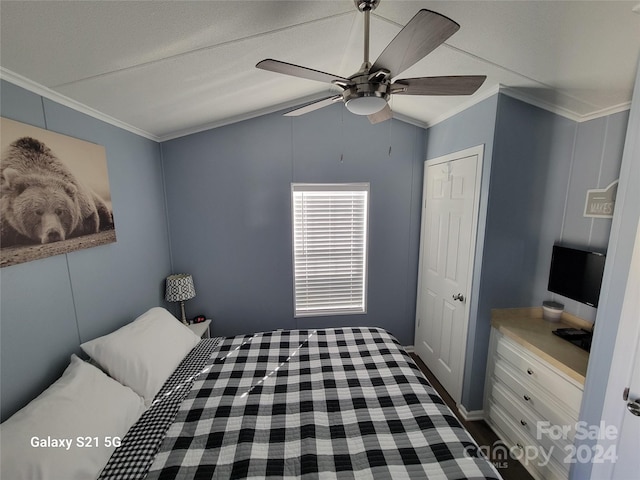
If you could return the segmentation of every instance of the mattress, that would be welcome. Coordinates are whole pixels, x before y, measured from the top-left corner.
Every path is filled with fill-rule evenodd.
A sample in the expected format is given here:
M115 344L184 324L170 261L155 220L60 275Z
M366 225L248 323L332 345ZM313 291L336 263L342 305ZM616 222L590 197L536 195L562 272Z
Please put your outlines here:
M282 478L286 479L313 478L436 478L449 479L476 478L499 479L499 475L396 339L384 330L375 328L341 328L331 329L279 331L202 341L184 360L157 396L152 406L132 428L103 471L101 478L185 479L190 478Z

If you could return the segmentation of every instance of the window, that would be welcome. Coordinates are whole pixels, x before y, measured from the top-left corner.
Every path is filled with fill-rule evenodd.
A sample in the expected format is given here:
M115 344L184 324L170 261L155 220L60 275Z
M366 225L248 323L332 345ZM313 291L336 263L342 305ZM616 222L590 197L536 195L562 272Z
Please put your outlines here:
M369 183L351 184L292 184L294 296L295 317L366 313L366 301L368 230L368 207Z

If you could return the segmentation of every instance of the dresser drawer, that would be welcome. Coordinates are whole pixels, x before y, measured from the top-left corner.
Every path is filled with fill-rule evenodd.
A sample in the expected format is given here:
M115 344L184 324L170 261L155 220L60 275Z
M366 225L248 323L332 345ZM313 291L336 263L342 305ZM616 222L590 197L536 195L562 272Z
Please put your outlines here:
M539 424L545 420L535 415L535 411L522 409L517 401L505 387L500 384L496 384L493 389L492 396L493 401L504 411L515 426L517 431L525 434L534 439L536 445L544 448L544 451L550 453L555 460L563 467L561 468L568 470L569 465L563 463L571 443L568 439L553 439L548 436L545 429L540 429Z
M573 440L577 421L577 415L560 405L556 399L550 396L544 391L530 383L527 387L516 378L517 374L509 364L501 360L495 362L494 374L494 378L501 383L507 386L523 409L533 409L542 419L549 421L550 425L555 425L567 429L568 439Z
M496 348L498 357L503 359L512 366L518 380L527 388L533 385L541 388L558 400L560 404L565 405L573 417L577 418L582 398L582 390L573 384L571 380L557 372L552 367L530 354L522 347L500 334L498 338Z
M510 456L517 459L537 478L547 480L567 480L568 476L566 469L562 468L554 458L549 456L548 452L538 445L536 441L529 435L518 430L517 425L513 422L508 414L497 404L490 402L489 407L489 421L496 431L501 439L510 447Z

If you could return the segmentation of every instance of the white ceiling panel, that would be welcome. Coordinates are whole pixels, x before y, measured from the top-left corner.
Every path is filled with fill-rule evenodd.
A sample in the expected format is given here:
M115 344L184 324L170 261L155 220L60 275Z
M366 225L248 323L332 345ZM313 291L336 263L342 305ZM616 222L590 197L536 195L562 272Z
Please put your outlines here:
M335 66L335 52L340 52L348 37L353 13L335 18L314 22L302 28L284 29L265 38L253 37L162 61L149 63L56 88L56 90L83 103L92 104L97 110L160 136L212 123L244 113L321 92L330 93L330 85L281 75L256 69L254 64L276 52L287 51L281 60L293 63L303 63L313 57L313 69L328 70ZM309 35L323 38L323 42L307 42ZM286 51L288 45L299 45L295 50Z
M2 1L0 5L1 43L9 42L22 48L3 48L2 65L44 85L50 87L171 57L250 37L259 36L281 29L323 18L353 12L353 4L347 0L339 2L261 1L45 1ZM30 59L23 58L28 51Z
M255 69L255 63L267 57L347 77L359 70L363 60L363 14L357 13L352 0L172 1L0 1L0 63L4 76L41 85L157 138L168 138L186 132L226 123L329 94L330 85ZM473 97L422 97L397 95L390 101L394 111L425 126L448 116L502 86L531 102L579 120L619 110L629 104L640 50L640 16L631 12L637 1L413 1L381 0L371 22L371 58L372 62L420 8L432 9L460 23L461 29L427 57L399 76L404 78L437 75L487 75L487 81Z

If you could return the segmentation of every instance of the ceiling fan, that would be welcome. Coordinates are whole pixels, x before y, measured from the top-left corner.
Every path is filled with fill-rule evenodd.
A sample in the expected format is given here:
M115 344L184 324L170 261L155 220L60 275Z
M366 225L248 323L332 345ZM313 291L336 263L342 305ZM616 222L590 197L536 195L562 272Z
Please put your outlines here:
M259 62L256 67L264 70L332 84L343 91L339 94L323 99L286 113L285 116L298 116L327 106L341 100L352 113L360 115L367 115L371 123L375 124L392 118L393 114L387 102L391 95L472 95L482 84L487 77L478 75L423 77L397 80L391 84L391 79L407 69L426 56L443 43L460 28L459 24L441 14L425 9L420 10L396 36L372 65L369 60L369 40L370 14L378 5L381 0L354 0L357 9L364 14L364 61L359 71L347 78L297 65L271 59L266 59Z

